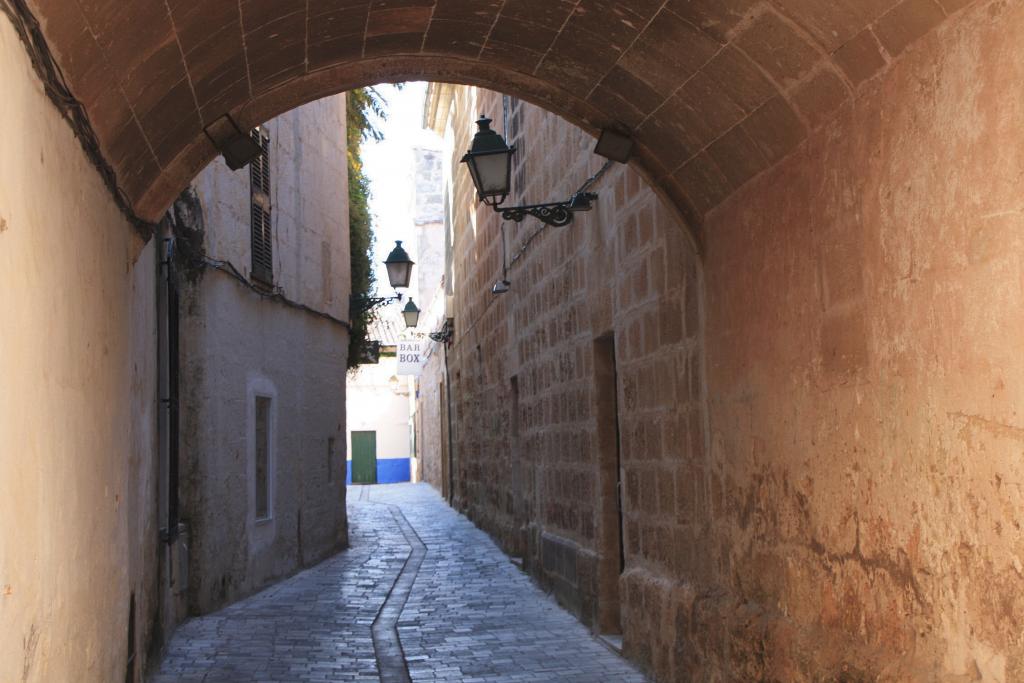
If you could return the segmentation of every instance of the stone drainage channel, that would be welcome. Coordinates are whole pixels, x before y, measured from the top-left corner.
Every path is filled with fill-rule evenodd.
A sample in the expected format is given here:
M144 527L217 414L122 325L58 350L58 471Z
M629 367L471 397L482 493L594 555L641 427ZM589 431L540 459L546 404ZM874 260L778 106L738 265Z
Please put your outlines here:
M392 504L378 503L389 508L411 550L402 568L372 625L372 639L380 675L381 683L411 683L411 679L399 636L397 626L426 553L426 547L398 506ZM368 501L369 487L362 487L359 500Z
M647 683L648 679L632 665L605 646L512 563L488 535L451 507L425 483L348 488L349 549L216 612L187 620L177 628L150 683L531 683Z

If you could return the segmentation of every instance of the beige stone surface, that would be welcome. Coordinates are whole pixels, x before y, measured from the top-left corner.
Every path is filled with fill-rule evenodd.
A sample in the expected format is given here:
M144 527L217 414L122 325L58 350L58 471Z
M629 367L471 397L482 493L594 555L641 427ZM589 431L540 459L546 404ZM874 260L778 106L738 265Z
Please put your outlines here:
M113 202L67 125L46 96L7 17L0 17L0 68L5 90L0 102L0 124L6 132L0 151L0 680L33 683L124 680L130 593L136 592L138 664L143 664L157 603L156 444L156 381L155 251L151 243L144 248Z
M1024 677L1021 482L1019 403L1022 277L1019 187L1024 75L1015 59L1024 30L1024 9L1009 2L969 11L906 49L900 61L803 141L787 141L785 125L769 144L793 145L787 157L708 214L706 259L698 261L673 216L632 170L618 168L599 183L597 208L563 230L546 229L511 269L512 291L494 298L489 287L501 274L499 224L488 207L455 216L455 337L450 354L455 406L454 500L587 621L607 629L607 604L619 598L626 651L661 680L1017 681ZM588 136L548 113L524 107L515 203L564 197L594 169ZM625 514L625 572L617 582L609 471L602 463L601 404L594 339L608 331L615 333ZM476 111L501 112L498 96L460 92L454 102L453 131L465 131ZM513 254L538 225L529 221L511 230ZM898 17L929 22L910 2ZM449 148L455 162L469 140L456 136ZM455 196L469 179L455 166Z
M744 652L767 637L772 671L839 671L846 666L886 680L1021 680L1024 675L1021 553L1024 548L1020 447L1022 292L1020 185L1024 74L1016 56L1024 30L1024 8L1015 3L998 3L926 38L896 67L784 164L751 184L709 217L706 267L708 376L711 450L703 485L724 504L706 509L703 534L694 538L709 556L709 565L696 575L697 590L720 587L738 603L751 605L763 627L733 631L750 618L719 601L717 640L707 638L705 621L692 621L679 634L705 670L742 663L710 652Z
M596 209L569 228L538 236L511 270L512 292L497 300L488 291L501 270L496 220L489 210L471 211L465 180L456 189L455 346L452 350L455 500L590 623L604 623L617 593L628 654L663 679L1019 681L1022 677L1020 393L1020 170L1022 9L1019 3L906 0L899 2L668 2L665 15L636 33L565 13L560 3L517 3L490 25L501 39L473 46L480 27L424 22L422 8L389 8L350 36L325 33L302 12L279 17L281 4L174 3L135 4L32 2L75 94L88 106L105 153L140 212L155 217L215 153L200 132L206 116L232 110L246 126L348 85L418 76L486 84L524 95L593 129L619 116L642 140L635 166L605 176ZM0 498L0 679L109 681L122 678L128 595L135 587L141 615L153 616L155 521L145 502L153 489L153 252L138 244L38 84L6 20L0 20L0 52L6 88L0 118L10 132L0 153L0 469L5 495ZM593 140L557 118L526 107L520 201L564 197L597 166L586 154ZM614 511L595 381L594 339L609 332L616 335L624 481L626 573L618 579ZM643 185L643 176L694 219L706 214L706 261L700 263L670 207ZM453 154L464 151L476 112L501 110L497 96L457 102ZM224 59L190 64L189 54L204 47L224 49ZM513 253L528 239L531 222L511 235ZM614 64L600 51L610 43L626 57ZM242 26L254 58L239 61ZM353 25L340 9L335 25Z
M914 42L971 6L995 4L965 0L745 0L715 1L533 0L499 3L482 0L350 1L203 3L196 0L120 3L103 0L28 0L76 98L84 104L106 157L137 214L154 219L217 152L202 130L227 113L247 128L318 97L384 81L425 80L495 87L536 102L592 132L614 124L628 129L638 140L637 168L693 222L738 188L734 173L714 178L714 190L688 182L713 170L701 161L706 149L740 121L751 139L747 153L768 152L772 162L784 156L820 122L821 110L805 96L809 87L826 92L832 104L850 100L854 88L902 55ZM788 145L772 146L781 125Z
M539 229L537 220L505 224L511 291L496 297L490 286L502 277L500 220L489 207L467 212L473 205L472 184L458 159L467 147L477 112L493 113L498 131L503 129L501 97L491 92L456 88L451 101L437 108L449 110L448 150L452 157L452 219L455 236L453 279L455 335L449 354L453 409L453 501L513 554L524 556L527 567L590 625L617 631L620 609L626 622L629 653L649 666L652 650L672 651L660 634L660 616L625 591L652 576L667 581L677 567L672 545L682 526L676 519L677 486L689 499L689 475L705 453L699 322L700 282L695 250L672 213L629 167L614 166L593 188L600 196L592 212L579 214L571 227ZM558 117L513 99L506 134L517 147L515 204L568 198L604 161L590 153L595 140ZM619 580L614 414L603 407L613 397L619 401L627 574ZM598 383L596 340L614 336L619 390ZM424 425L438 412L443 399L427 372L421 379L421 407ZM446 485L439 447L425 438L424 479ZM443 441L446 424L424 433ZM439 360L432 373L436 385L442 373Z

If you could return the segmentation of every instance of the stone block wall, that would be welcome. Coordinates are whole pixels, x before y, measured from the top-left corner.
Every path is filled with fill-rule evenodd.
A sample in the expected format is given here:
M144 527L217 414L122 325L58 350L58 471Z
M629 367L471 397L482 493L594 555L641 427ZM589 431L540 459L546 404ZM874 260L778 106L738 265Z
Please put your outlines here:
M707 475L713 510L701 583L721 586L722 599L686 599L677 638L693 672L806 680L816 675L857 680L1024 681L1024 532L1024 463L1021 452L1024 357L1020 353L1024 288L1021 170L1024 166L1024 5L991 1L912 45L886 76L864 84L858 99L803 145L795 156L757 179L707 218L706 300L711 462Z
M617 167L596 184L597 206L570 227L534 233L536 221L506 226L509 255L523 253L510 268L511 292L496 298L489 288L501 275L501 229L488 207L455 218L455 344L450 350L455 416L455 502L597 630L623 626L626 652L662 680L1016 681L1024 678L1022 575L1020 420L1022 296L1020 183L1024 90L1019 44L1024 32L1024 7L991 1L967 11L910 46L884 70L858 82L855 99L814 124L814 131L788 158L769 166L707 217L701 229L705 250L698 259L675 217L630 169ZM549 113L513 102L507 136L520 147L515 204L564 198L595 169L589 137ZM614 466L607 463L608 417L616 412L623 478L625 572L618 574ZM502 131L502 100L492 93L469 91L452 128L460 134L479 110L490 113ZM609 338L614 341L617 405L607 399ZM455 187L469 182L456 160L469 145L468 133L454 143Z
M700 525L694 513L694 480L707 469L701 351L700 270L693 246L674 214L629 167L615 165L591 188L600 195L592 212L578 215L571 227L540 229L536 220L505 224L505 248L511 291L496 297L490 286L502 276L502 232L499 218L489 207L461 217L457 198L467 195L468 176L455 158L453 179L455 342L449 351L454 403L454 501L513 554L523 556L528 568L595 629L618 633L621 615L630 625L628 646L641 658L669 649L635 591L678 571L684 555L698 562L696 553L675 553L687 530ZM523 102L510 99L508 137L517 147L515 203L565 199L602 166L604 160L592 155L593 138L555 116ZM452 115L456 157L467 148L476 111L490 113L501 131L504 104L500 95L467 89L456 97ZM621 443L625 572L620 578L620 523L617 510L616 439ZM616 362L602 371L610 352ZM618 406L618 440L613 427Z

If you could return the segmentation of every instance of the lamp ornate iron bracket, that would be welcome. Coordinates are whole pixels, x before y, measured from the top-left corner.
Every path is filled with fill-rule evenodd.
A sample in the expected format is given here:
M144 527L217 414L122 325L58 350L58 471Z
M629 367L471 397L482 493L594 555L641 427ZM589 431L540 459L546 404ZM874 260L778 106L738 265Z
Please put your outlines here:
M442 343L448 345L452 344L454 333L454 328L453 319L447 318L439 330L428 334L430 339L438 343Z
M373 297L362 295L350 295L350 315L364 313L395 301L402 302L403 296L400 292L395 295L390 297Z
M589 192L582 192L574 195L567 201L553 203L528 205L509 207L494 206L495 211L500 213L503 219L516 222L520 222L528 215L533 217L548 225L555 227L562 227L572 223L576 211L586 211L592 209L592 202L597 199L597 194Z

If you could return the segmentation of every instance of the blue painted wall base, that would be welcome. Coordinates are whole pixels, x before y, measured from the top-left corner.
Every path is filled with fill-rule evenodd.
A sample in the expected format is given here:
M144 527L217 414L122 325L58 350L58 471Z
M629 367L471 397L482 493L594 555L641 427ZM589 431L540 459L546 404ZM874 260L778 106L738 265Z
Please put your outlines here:
M411 471L410 458L390 458L384 459L378 458L377 463L377 484L409 482L411 478ZM352 481L351 460L346 462L346 484L351 485Z

